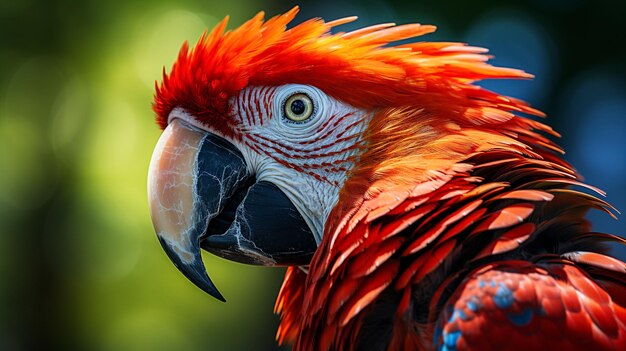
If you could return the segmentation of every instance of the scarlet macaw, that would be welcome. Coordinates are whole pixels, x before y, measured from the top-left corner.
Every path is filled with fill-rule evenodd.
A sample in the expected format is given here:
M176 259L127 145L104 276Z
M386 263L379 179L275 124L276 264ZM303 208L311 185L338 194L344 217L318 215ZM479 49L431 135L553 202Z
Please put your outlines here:
M522 101L473 85L481 79L532 77L519 70L490 66L484 49L451 42L417 42L394 46L389 44L435 31L434 26L381 24L346 33L331 34L330 29L356 19L351 17L328 22L316 18L286 29L298 10L293 10L265 21L262 12L235 30L225 32L227 18L200 39L191 51L185 42L172 69L156 87L154 109L163 132L153 155L149 177L149 198L154 227L165 251L182 273L205 292L224 300L207 275L199 248L235 261L266 266L289 266L274 310L282 316L277 338L280 343L294 343L294 350L421 350L562 349L593 350L626 349L626 264L606 255L605 242L625 243L620 237L592 232L583 215L592 207L612 213L611 205L569 187L575 185L601 192L580 182L571 166L559 157L561 150L547 136L559 136L550 127L522 115L544 116Z

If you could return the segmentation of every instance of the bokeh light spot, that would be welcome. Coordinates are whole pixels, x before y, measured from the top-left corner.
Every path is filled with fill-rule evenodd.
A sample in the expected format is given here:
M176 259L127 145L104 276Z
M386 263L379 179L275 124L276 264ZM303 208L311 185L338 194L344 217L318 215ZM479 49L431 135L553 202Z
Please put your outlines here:
M50 182L45 181L45 177L52 177L54 170L51 166L53 159L50 158L48 140L45 133L47 129L41 127L49 125L49 111L57 95L58 87L62 85L64 74L63 70L55 61L40 57L25 61L15 72L8 82L0 98L0 149L2 153L0 160L0 204L22 209L33 208L45 202L53 192Z
M577 154L584 160L585 168L589 173L605 179L604 183L610 186L616 185L623 181L623 176L626 172L626 93L621 97L600 98L591 102L587 112L582 116L582 120L579 126L579 135L578 140L582 140L580 146L576 148Z
M61 90L52 110L52 119L50 133L51 144L57 155L60 158L73 154L75 143L79 138L79 135L90 118L89 113L89 105L90 101L85 83L79 77L67 78L67 83Z
M491 55L495 55L491 63L498 66L517 68L535 75L534 80L492 80L481 82L480 85L491 90L528 101L537 106L541 106L542 101L546 96L555 74L553 45L546 30L536 21L523 12L516 10L501 9L490 12L476 21L470 28L465 37L469 44L488 48Z
M210 18L208 24L204 22L199 14L183 10L170 10L160 13L151 12L139 21L134 45L135 49L133 55L135 67L143 83L151 89L154 85L155 80L159 80L164 66L169 71L183 42L187 40L192 46L203 32L217 23L216 19Z
M560 116L568 122L563 131L565 146L569 153L565 156L578 170L587 183L597 186L607 192L607 200L623 213L626 209L626 181L624 177L626 170L626 79L614 73L619 69L615 66L608 65L595 67L571 79L561 98ZM622 214L618 221L599 211L591 211L587 218L593 223L593 230L621 235L626 231L626 227ZM620 258L626 259L626 248L620 246L616 251Z

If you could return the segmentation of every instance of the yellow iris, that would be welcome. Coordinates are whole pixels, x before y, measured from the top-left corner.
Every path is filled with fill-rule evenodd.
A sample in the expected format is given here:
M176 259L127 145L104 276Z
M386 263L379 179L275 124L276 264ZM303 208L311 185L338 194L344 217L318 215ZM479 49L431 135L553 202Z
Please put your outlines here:
M305 94L301 93L296 93L287 99L286 104L285 102L284 112L287 118L291 120L296 122L300 122L305 120L309 118L313 113L314 109L313 103L310 97Z

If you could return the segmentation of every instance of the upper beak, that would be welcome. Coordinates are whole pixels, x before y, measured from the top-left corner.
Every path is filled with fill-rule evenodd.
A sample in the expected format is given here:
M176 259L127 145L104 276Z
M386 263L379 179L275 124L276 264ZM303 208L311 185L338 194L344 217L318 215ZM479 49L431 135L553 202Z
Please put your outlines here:
M256 182L253 174L248 169L243 156L235 146L224 139L211 133L194 127L179 119L173 119L161 135L153 154L148 175L148 193L151 216L156 233L167 255L184 275L201 289L220 300L226 301L209 278L201 258L200 247L220 256L245 263L268 265L293 265L308 264L317 246L310 229L298 211L287 197L276 185L264 181Z

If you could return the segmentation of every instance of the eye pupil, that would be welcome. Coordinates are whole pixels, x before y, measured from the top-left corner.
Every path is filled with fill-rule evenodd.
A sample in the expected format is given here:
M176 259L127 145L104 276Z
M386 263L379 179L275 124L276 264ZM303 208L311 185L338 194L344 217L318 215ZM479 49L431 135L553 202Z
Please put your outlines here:
M304 101L300 100L302 99L296 99L298 100L294 100L291 105L290 108L293 113L297 115L300 115L305 112L306 107Z
M283 112L285 117L289 120L293 122L302 123L310 118L314 112L314 105L310 97L303 93L295 93L288 98L285 103L283 107Z

